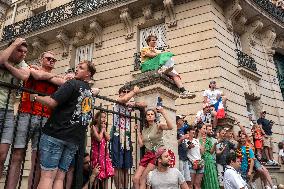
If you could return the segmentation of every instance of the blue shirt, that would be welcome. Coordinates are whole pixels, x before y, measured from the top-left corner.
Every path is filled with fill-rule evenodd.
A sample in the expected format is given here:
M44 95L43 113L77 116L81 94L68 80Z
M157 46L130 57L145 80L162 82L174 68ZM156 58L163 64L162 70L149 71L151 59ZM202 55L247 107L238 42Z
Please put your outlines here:
M187 152L188 148L187 147L186 140L184 140L181 142L182 143L178 145L178 151L179 159L184 161L188 160L187 156ZM177 138L178 140L185 134L184 131L183 127L178 129L177 130Z

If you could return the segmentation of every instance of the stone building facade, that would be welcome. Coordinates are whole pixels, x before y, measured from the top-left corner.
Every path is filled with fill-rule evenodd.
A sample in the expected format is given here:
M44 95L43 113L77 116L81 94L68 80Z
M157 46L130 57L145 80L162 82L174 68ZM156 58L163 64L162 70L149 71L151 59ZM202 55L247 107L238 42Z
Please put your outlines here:
M275 122L273 129L274 134L275 152L279 151L276 144L284 138L284 36L284 1L254 0L114 0L102 1L94 0L90 1L50 0L13 0L0 2L0 12L1 38L0 47L4 48L11 39L17 36L25 37L31 49L27 59L28 63L36 63L38 55L45 50L55 51L57 60L55 72L62 75L67 68L74 67L80 60L87 59L91 60L96 64L97 72L94 78L96 87L101 89L101 95L115 99L119 88L126 83L134 79L134 75L138 73L137 66L137 53L144 44L148 34L153 33L157 35L159 47L168 49L175 54L176 68L188 89L198 95L194 100L176 99L176 105L177 113L187 115L188 121L193 122L196 112L202 108L202 93L208 86L210 80L217 80L217 85L228 98L227 108L228 116L238 118L245 126L249 127L248 111L254 114L256 120L261 110L267 110L267 118Z

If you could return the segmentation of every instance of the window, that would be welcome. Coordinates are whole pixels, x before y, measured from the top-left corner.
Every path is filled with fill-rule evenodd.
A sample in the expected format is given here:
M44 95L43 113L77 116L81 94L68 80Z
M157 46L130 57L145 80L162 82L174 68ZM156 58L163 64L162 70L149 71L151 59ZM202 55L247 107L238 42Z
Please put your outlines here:
M253 101L246 99L247 112L252 114L252 119L255 120L256 120L256 110L255 106L254 101Z
M139 48L141 49L143 47L147 46L146 39L150 34L156 35L158 39L157 40L157 48L162 48L163 50L166 46L167 48L166 39L166 29L165 24L160 24L156 25L146 28L140 30L140 44Z
M92 44L84 45L86 46L81 46L76 49L75 65L75 66L80 62L85 60L92 61L93 55L93 42Z
M274 62L276 66L278 79L279 80L279 84L281 91L283 99L284 99L284 55L283 55L279 53L275 53L274 58Z
M242 49L240 35L236 33L232 34L234 35L234 40L236 47L236 49L242 51Z

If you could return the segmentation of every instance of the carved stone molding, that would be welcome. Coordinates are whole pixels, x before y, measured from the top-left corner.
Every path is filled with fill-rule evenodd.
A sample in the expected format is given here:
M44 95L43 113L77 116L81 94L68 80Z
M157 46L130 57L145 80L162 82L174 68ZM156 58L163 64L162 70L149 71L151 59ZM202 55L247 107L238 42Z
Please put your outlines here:
M70 39L66 33L68 33L62 29L63 30L60 30L56 36L56 37L62 45L63 47L63 51L62 56L68 56L69 52L70 43Z
M278 49L284 49L284 37L279 37L277 36L273 44L273 48Z
M133 21L130 14L129 9L128 7L123 7L125 8L120 9L120 18L123 23L124 23L126 30L127 33L126 34L125 38L128 39L132 38L134 36L133 25Z
M244 33L241 36L241 40L242 48L245 53L249 55L251 55L250 45L254 46L257 43L255 42L256 36L262 28L263 27L263 23L259 20L261 19L256 19L246 25L246 29Z
M37 37L33 39L31 43L32 49L31 58L34 59L38 58L40 54L44 52L45 50L46 44L44 40L38 37Z
M169 28L172 27L178 26L177 25L176 14L175 12L173 0L165 0L163 1L164 7L168 15L169 18L169 22L168 20L167 24Z
M8 7L9 6L1 1L0 2L0 20L2 20L2 19L5 15L6 11Z
M150 5L146 5L146 6L142 8L143 13L145 20L153 19L153 15L152 6L150 3Z
M30 9L30 10L34 10L44 6L48 3L49 3L49 0L37 0L33 1L27 0L26 2Z
M77 47L78 46L82 45L80 44L82 40L83 40L86 35L86 33L82 25L81 27L79 27L75 33L75 35L73 39L73 45Z
M245 67L238 67L239 72L243 75L251 80L258 81L260 80L262 76L259 74L250 70Z
M264 29L261 35L262 43L267 54L270 62L273 61L273 55L275 54L275 50L272 49L273 44L276 38L276 34L275 29L274 27L268 27Z
M236 19L240 14L242 10L242 8L239 2L239 0L232 0L232 2L231 0L227 6L226 5L225 12L225 16L227 20L226 24L229 31L234 31L234 24L236 21ZM245 19L244 15L241 20L242 21L244 21L244 17ZM246 23L246 18L245 21Z
M91 32L94 40L95 47L101 47L102 45L102 37L103 33L102 35L103 28L99 22L98 21L96 17L95 19L91 20L89 31Z
M244 91L244 93L248 99L252 100L256 100L260 99L261 95L260 97L260 88L257 83L257 81L252 80L248 78L244 77L243 87Z

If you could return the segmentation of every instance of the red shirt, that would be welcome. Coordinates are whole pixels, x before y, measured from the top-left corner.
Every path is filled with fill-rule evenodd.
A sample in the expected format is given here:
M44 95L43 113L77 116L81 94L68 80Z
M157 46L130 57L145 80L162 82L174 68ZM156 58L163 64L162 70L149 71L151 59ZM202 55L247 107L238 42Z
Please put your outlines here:
M33 115L37 115L45 117L49 117L51 114L51 109L46 106L43 106L41 103L37 102L31 102L30 99L30 93L26 92L23 92L20 107L20 112L23 113L28 113ZM58 86L47 81L43 80L35 80L35 79L31 77L24 83L24 87L27 88L50 95L54 93L57 90Z

